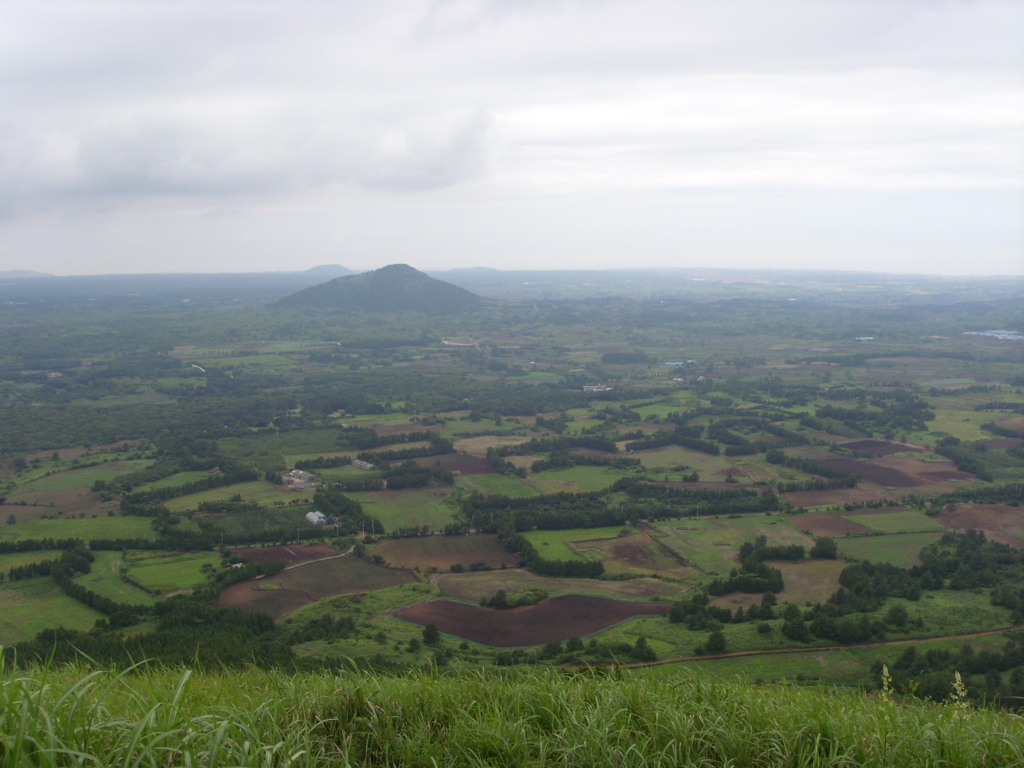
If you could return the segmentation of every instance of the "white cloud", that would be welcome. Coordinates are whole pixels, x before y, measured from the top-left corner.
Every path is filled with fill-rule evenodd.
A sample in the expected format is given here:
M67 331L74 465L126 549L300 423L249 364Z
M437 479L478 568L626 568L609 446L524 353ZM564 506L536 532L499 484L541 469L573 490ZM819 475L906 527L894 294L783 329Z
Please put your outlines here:
M688 238L710 244L700 252L723 263L793 266L807 246L800 207L777 209L783 220L764 221L758 213L766 200L842 200L851 220L915 196L934 200L946 228L958 226L957 248L936 250L929 217L914 214L888 224L849 258L878 257L892 268L955 271L984 252L1000 270L1024 271L1021 203L1024 186L1024 6L1016 2L554 2L285 3L6 3L0 12L0 268L18 268L26 258L57 272L269 268L299 230L310 265L336 252L335 260L365 268L395 258L442 267L482 263L572 267L593 258L594 248L574 222L599 221L600 244L620 243L606 258L650 266L672 264L687 240L671 222L686 220ZM847 233L833 221L813 246L850 254ZM241 245L255 228L263 232L258 264ZM750 222L745 236L716 236L735 219ZM651 201L669 220L647 216L643 201ZM627 254L629 243L644 243L643 253ZM691 219L695 207L717 213ZM270 214L281 236L266 231Z

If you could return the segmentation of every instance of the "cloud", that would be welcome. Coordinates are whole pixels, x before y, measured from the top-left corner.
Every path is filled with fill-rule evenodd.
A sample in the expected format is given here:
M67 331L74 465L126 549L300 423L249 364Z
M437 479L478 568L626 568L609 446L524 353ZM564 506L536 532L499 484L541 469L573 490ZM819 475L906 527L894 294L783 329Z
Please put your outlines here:
M592 199L601 211L635 195L675 196L681 206L699 196L735 200L738 215L769 195L841 195L866 201L873 195L950 192L972 207L995 195L1018 200L1024 187L1024 6L1017 2L889 2L746 0L647 2L560 0L412 0L383 3L249 2L9 2L0 8L0 246L29 217L94 216L96 232L119 226L112 217L151 213L188 218L214 211L323 213L312 234L330 243L334 219L352 208L389 210L398 228L414 206L455 210L465 219L484 206L505 206L511 217L518 206ZM1011 217L1000 222L1007 247L1020 242L1020 221ZM623 241L635 234L627 217L620 222Z

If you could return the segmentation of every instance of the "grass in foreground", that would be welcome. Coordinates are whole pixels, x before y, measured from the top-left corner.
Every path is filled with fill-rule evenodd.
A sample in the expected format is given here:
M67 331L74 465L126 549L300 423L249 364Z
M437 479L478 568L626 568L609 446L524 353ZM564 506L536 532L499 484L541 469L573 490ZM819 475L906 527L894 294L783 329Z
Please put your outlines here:
M618 766L622 768L656 766L1011 766L1024 762L1024 720L1017 716L947 704L899 703L864 694L723 682L690 673L650 680L536 671L503 675L472 673L449 677L428 673L398 678L363 673L295 675L259 670L212 674L160 668L126 675L68 667L7 672L0 681L0 756L8 766L130 765L135 766L351 766Z

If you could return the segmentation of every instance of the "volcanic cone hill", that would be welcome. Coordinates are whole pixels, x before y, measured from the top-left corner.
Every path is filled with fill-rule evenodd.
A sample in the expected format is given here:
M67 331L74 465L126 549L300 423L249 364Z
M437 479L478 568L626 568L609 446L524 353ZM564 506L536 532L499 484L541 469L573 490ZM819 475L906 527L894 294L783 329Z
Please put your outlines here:
M415 311L430 314L453 314L476 308L481 302L480 297L462 288L433 278L405 264L394 264L366 273L342 277L302 290L280 301L279 306L289 308L312 308L387 312L394 311Z

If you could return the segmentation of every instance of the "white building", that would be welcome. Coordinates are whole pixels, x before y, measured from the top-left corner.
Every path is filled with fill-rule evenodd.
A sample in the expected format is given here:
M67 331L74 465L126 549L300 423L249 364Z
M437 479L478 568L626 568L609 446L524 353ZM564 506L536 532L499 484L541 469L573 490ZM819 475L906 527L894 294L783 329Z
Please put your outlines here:
M328 521L325 515L318 511L313 511L306 513L305 517L311 524L318 525L327 525Z

